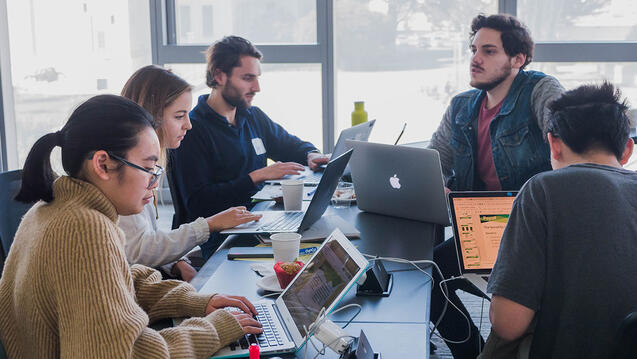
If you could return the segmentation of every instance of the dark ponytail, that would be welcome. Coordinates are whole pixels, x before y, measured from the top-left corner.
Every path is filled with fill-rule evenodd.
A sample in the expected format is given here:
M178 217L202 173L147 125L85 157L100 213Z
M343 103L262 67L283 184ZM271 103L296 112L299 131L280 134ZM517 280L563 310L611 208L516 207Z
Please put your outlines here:
M99 150L104 150L125 158L127 152L137 144L137 136L139 132L148 127L152 127L152 117L148 112L134 102L119 96L111 95L98 95L81 104L71 115L68 121L60 131L44 135L34 144L27 157L22 174L22 186L15 198L19 202L30 203L42 200L49 202L53 200L53 185L56 175L51 168L50 155L53 148L59 145L62 149L62 164L65 171L69 176L78 178L81 174L85 160L90 158L90 154Z
M18 202L31 203L41 199L49 203L53 199L52 186L56 176L51 167L50 159L50 155L53 149L57 144L58 133L49 133L37 140L30 151L24 165L22 176L22 185L20 191L15 198Z

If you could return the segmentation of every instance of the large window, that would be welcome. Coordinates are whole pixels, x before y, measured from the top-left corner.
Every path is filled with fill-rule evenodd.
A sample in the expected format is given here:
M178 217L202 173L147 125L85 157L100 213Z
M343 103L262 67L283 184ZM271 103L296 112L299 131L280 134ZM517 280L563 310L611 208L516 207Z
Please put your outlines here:
M289 130L329 152L340 130L349 126L354 101L364 100L370 119L378 119L371 140L392 144L405 122L407 127L401 143L427 140L435 130L452 96L469 88L468 65L469 61L468 40L470 20L478 13L506 12L516 14L529 27L536 42L535 58L530 67L555 76L568 88L606 79L618 85L633 102L637 91L637 10L630 0L465 0L443 1L417 0L149 0L72 0L59 2L44 0L6 0L10 46L0 43L0 55L10 49L11 68L4 64L2 77L11 79L10 93L3 96L11 101L0 137L16 138L17 145L1 149L20 167L29 148L39 136L60 126L79 102L97 93L118 93L126 79L137 68L151 62L171 67L195 85L198 93L210 92L203 83L205 59L203 53L208 45L226 35L235 34L251 39L264 54L262 89L253 102ZM64 19L50 14L64 14Z
M256 43L277 44L292 44L317 43L316 21L316 0L175 0L176 20L176 44L207 44L226 35L232 34L245 37Z
M148 2L134 0L113 0L109 1L89 0L55 1L43 0L8 0L7 5L11 63L11 73L15 119L15 134L6 134L17 138L17 148L13 149L17 156L18 168L22 166L31 147L38 138L49 132L58 130L65 122L72 111L79 103L92 96L104 93L119 94L127 78L138 68L151 62L150 30L147 21L138 21L149 17Z
M289 132L320 147L322 142L321 99L321 69L319 64L270 64L266 63L261 65L263 75L259 80L261 91L255 97L252 104L259 107L274 121L280 124ZM205 84L206 64L165 64L166 67L171 69L177 74L188 81L194 87L193 96L193 107L200 95L209 94L211 90Z
M532 34L536 42L578 41L583 42L612 41L637 41L637 9L633 0L564 0L560 1L548 0L519 0L517 4L517 13L521 20L532 30Z
M497 12L497 0L438 2L434 5L419 1L341 0L335 2L334 21L336 84L336 131L351 126L351 115L354 101L364 100L369 119L378 119L370 140L383 143L394 143L404 123L408 124L400 143L421 141L429 138L436 129L452 96L469 88L469 35L471 19L479 12L488 13Z

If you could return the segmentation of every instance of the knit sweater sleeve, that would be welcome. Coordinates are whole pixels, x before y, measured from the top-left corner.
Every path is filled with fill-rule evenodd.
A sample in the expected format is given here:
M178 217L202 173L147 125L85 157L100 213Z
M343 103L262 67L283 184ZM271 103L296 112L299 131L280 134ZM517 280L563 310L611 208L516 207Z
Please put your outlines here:
M123 249L124 237L113 222L98 213L83 213L77 216L68 216L64 219L66 231L50 231L59 238L50 241L53 245L50 257L55 297L61 357L110 358L114 357L165 358L201 358L209 356L241 335L241 327L233 316L223 311L217 311L205 317L188 319L178 327L157 331L148 328L149 316L143 309L147 309L152 317L176 314L191 314L204 315L206 297L194 293L193 287L178 281L161 281L157 271L139 266L129 269ZM153 300L148 296L157 296Z
M548 107L550 103L559 97L564 92L564 88L557 79L551 76L546 76L537 83L533 89L531 100L533 111L538 122L538 127L543 131L545 130L550 114Z
M438 151L440 156L441 164L443 175L447 178L452 175L453 157L453 150L450 143L451 141L451 127L453 104L451 104L446 110L437 130L433 134L428 148L434 149Z

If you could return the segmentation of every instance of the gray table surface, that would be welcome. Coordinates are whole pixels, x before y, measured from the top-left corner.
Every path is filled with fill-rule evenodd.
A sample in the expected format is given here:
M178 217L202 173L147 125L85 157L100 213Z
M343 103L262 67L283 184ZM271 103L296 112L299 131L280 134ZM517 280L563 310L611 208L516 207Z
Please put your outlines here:
M357 297L355 288L350 289L339 306L356 302L364 308L356 317L347 329L357 336L361 328L366 332L374 349L383 353L383 358L429 357L429 348L427 330L429 323L429 314L431 282L427 276L409 265L383 262L387 270L392 273L394 280L394 287L389 297ZM356 206L344 209L336 209L329 207L326 214L338 215L355 226L361 233L361 239L352 239L352 243L363 253L377 256L405 258L411 260L432 259L434 243L441 240L443 232L441 227L433 224L362 212ZM204 292L219 292L244 296L253 301L261 300L266 292L258 288L255 283L260 277L248 267L250 262L226 260L227 252L230 247L251 246L259 244L254 236L229 236L217 252L210 258L191 282L197 290ZM267 201L258 205L254 210L282 210L281 206ZM332 318L335 322L346 322L352 315L346 310L335 314ZM308 353L313 353L310 358L316 353L311 347ZM303 351L299 351L296 356L303 357ZM427 273L431 274L431 268L426 268ZM335 354L328 349L328 354ZM282 357L294 357L290 355Z

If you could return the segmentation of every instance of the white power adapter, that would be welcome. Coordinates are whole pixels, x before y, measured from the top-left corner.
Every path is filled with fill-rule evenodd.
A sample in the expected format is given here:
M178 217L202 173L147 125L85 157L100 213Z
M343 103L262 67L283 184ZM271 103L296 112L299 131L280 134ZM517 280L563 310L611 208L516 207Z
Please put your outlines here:
M343 354L350 345L352 341L352 338L347 337L347 333L341 328L330 320L326 319L317 329L314 333L315 337L320 340L323 344L327 346L334 351L339 354Z

